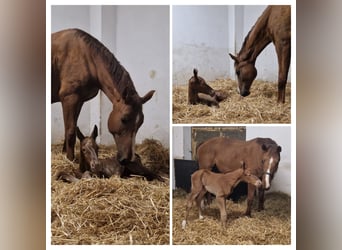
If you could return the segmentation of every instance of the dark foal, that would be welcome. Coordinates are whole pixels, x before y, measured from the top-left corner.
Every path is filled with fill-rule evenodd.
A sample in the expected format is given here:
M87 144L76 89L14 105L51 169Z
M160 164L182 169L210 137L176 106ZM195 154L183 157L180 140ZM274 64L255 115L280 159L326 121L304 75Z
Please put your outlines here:
M196 68L193 71L194 75L189 79L188 88L188 100L189 104L199 104L197 103L204 104L210 106L215 106L219 107L219 102L227 98L227 97L224 93L215 90L210 87L203 78L198 76L198 72Z
M143 166L139 155L135 154L135 161L128 162L124 165L120 164L116 157L109 158L103 159L98 159L98 146L96 142L96 138L98 134L98 130L96 124L90 136L84 136L77 126L76 130L77 136L80 141L80 166L81 178L88 178L94 176L101 178L109 178L112 176L124 177L128 177L132 175L137 175L144 176L147 180L151 180L158 179L159 181L163 181L162 177L154 173L150 170ZM67 182L74 182L80 180L74 176L61 172L57 178Z

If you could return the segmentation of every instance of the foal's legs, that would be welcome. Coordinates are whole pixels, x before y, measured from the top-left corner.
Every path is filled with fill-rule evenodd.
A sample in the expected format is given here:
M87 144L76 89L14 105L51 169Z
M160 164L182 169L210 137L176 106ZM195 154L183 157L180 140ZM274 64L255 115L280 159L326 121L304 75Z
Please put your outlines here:
M220 197L216 197L216 201L218 205L220 212L221 219L221 223L223 228L226 228L227 215L226 206L226 201L224 196L218 196Z
M189 212L192 207L192 205L194 201L198 195L200 191L198 190L196 190L192 189L190 194L187 200L186 207L186 213L185 218L182 222L182 229L185 229L187 220L188 218Z
M76 95L70 95L63 98L62 101L63 114L65 131L65 149L67 154L67 158L72 161L74 160L74 150L76 139L76 134L75 130L76 130L77 121L81 108L83 104L79 99L80 98Z
M203 186L202 188L198 195L196 199L196 203L199 211L199 219L203 219L203 206L202 208L201 203L205 194L207 193L207 191Z

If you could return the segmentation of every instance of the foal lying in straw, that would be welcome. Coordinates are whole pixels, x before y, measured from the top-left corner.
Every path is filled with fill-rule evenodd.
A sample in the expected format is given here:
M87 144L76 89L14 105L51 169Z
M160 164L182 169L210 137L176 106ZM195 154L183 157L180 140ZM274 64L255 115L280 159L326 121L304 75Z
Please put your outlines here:
M160 181L164 181L162 177L143 166L139 155L135 154L135 158L134 161L128 162L124 165L121 165L119 161L115 157L103 159L98 159L98 146L96 142L96 138L98 134L97 126L95 125L93 130L90 136L84 136L77 126L76 130L77 136L80 141L80 172L82 173L77 173L77 177L73 175L62 172L58 174L57 178L66 182L74 182L79 181L79 178L90 178L93 176L101 178L110 178L111 176L128 177L131 175L137 175L144 176L148 180L158 179Z
M245 163L241 161L241 168L225 174L218 173L214 173L208 170L204 169L198 170L192 174L191 179L192 184L191 188L191 192L188 198L186 206L186 213L185 220L182 221L182 228L185 229L189 212L195 200L199 211L199 219L203 219L202 212L201 202L205 194L209 192L216 196L216 201L220 210L220 212L222 227L225 228L226 226L227 215L226 206L226 199L231 193L234 187L235 187L242 181L249 183L257 187L261 187L262 183L259 178L251 174L249 170L245 168Z
M198 76L198 71L199 70L195 69L193 71L194 75L189 79L188 88L188 100L189 104L196 104L200 103L203 104L210 106L214 106L219 107L219 102L220 102L227 98L227 95L223 93L220 91L212 89L206 82L202 77Z

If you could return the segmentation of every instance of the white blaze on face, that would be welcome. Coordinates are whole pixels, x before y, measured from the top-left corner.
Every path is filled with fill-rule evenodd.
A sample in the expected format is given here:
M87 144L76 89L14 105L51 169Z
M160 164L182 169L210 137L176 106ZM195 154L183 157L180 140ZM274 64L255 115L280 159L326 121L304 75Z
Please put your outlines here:
M271 157L269 161L269 165L267 171L266 170L265 183L265 189L269 189L270 187L270 180L271 168L273 161L273 157Z

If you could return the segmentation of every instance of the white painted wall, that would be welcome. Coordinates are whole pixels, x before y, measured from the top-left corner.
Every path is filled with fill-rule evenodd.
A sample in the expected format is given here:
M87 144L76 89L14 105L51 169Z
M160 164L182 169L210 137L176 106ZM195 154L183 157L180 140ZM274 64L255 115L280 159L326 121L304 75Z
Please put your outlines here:
M222 78L227 76L228 65L229 61L228 56L228 6L173 6L173 84L186 84L189 79L193 74L193 68L197 68L200 76L202 76L207 80L213 80L217 78Z
M192 75L193 68L197 67L199 71L199 75L203 77L208 81L220 78L230 78L235 79L235 75L233 67L233 62L228 55L228 52L236 54L239 51L246 36L258 18L266 7L263 4L258 6L173 6L173 84L187 84L187 82ZM256 63L256 67L258 71L257 79L266 81L277 82L278 76L278 64L274 45L270 44L258 57ZM291 81L291 73L288 81Z
M278 145L282 146L281 159L278 170L272 182L270 191L280 191L291 195L291 130L291 126L246 126L246 140L253 139L257 137L265 137L270 138L276 141ZM186 152L191 150L191 134L184 132L191 129L188 127L182 127L173 127L173 159L182 159L191 160L191 156L186 158ZM172 178L174 179L174 165L173 168ZM173 189L175 186L173 183Z
M169 45L169 6L52 6L51 17L52 32L68 28L80 28L90 33L104 43L113 53L130 74L139 95L143 96L150 90L154 89L156 92L150 101L143 106L143 110L145 117L144 123L137 134L137 144L145 138L154 138L160 140L167 148L169 144ZM113 139L107 128L107 119L112 108L111 104L105 95L101 93L97 97L84 104L78 122L81 129L86 135L96 123L100 129L99 143L104 144L115 144ZM52 104L51 112L52 136L52 143L57 143L64 140L64 128L61 103Z

